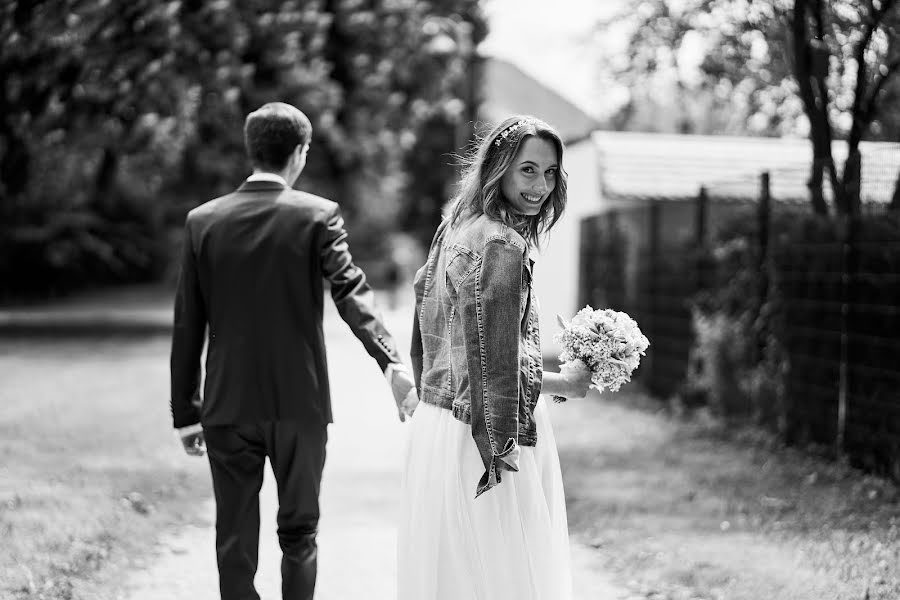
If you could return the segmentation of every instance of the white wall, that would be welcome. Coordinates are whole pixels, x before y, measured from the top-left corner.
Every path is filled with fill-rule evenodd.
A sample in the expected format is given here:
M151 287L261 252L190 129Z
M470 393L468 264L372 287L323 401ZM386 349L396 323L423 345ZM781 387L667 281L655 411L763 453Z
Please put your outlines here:
M599 157L594 142L589 138L578 143L567 146L563 165L568 175L568 203L566 211L550 233L549 239L543 242L540 253L535 258L534 286L540 305L541 336L544 356L555 358L561 349L552 339L559 329L556 316L560 315L567 319L571 318L578 309L578 288L580 229L580 222L583 217L597 213L601 207L599 172Z

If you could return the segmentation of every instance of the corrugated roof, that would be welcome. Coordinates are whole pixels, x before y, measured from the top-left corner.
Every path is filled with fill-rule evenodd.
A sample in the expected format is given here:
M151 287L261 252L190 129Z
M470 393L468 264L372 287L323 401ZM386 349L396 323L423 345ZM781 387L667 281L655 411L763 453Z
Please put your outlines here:
M777 199L802 199L807 197L806 183L812 158L811 145L807 139L663 134L599 131L591 136L599 154L602 186L606 197L686 197L696 195L703 184L713 194L740 197L754 197L758 196L760 172L769 171L773 197ZM900 143L864 142L859 146L863 156L862 197L864 201L879 202L889 201L900 170ZM846 142L834 142L833 154L840 168L847 153Z
M528 114L536 116L556 128L566 144L583 140L591 135L599 126L599 122L567 99L546 85L540 82L511 63L495 57L487 57L485 61L484 76L482 86L483 101L479 109L480 118L490 123L496 123L513 114Z

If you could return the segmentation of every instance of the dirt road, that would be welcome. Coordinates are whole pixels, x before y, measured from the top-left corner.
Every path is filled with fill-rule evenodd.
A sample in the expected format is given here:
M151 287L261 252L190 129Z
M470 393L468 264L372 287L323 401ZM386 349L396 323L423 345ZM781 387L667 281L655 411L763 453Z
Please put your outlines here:
M336 422L329 429L328 455L322 487L319 544L320 552L317 600L390 599L396 597L396 525L400 462L406 431L393 410L390 392L376 365L330 307L325 320ZM203 501L198 518L187 523L181 530L163 536L151 558L127 576L122 597L128 600L169 600L173 598L218 599L214 546L214 507L210 499ZM275 532L276 499L273 480L267 472L261 499L262 527L257 588L264 599L280 598L280 553ZM578 600L615 600L629 595L627 591L611 584L608 577L596 568L594 551L576 542L572 548ZM406 311L387 313L388 324L401 346L409 343L409 319ZM408 347L403 347L403 355L408 357Z

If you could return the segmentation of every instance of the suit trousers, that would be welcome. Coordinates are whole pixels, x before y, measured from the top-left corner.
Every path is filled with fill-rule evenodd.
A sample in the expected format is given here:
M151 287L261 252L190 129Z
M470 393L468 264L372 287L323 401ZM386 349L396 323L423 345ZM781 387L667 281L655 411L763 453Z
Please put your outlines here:
M263 481L265 460L268 456L277 484L279 506L277 516L277 532L282 553L282 599L287 600L312 600L315 586L317 562L316 534L319 516L319 496L327 438L327 426L321 423L309 424L292 421L285 421L204 428L216 503L216 544L221 600L260 600L253 583L257 569L260 525L259 494Z

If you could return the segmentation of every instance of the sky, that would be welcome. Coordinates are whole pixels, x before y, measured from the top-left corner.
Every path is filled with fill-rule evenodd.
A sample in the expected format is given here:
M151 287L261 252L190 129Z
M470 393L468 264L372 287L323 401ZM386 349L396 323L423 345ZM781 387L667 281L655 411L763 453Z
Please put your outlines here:
M595 25L600 19L608 17L622 4L622 0L486 0L485 9L490 32L479 48L483 54L508 60L536 79L546 84L589 113L599 118L606 116L623 100L624 90L611 89L608 83L601 86L601 62L607 53L614 52L621 41L609 34L602 40L595 34Z

